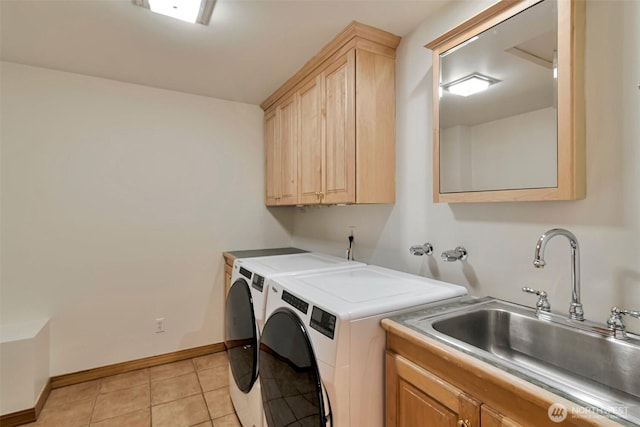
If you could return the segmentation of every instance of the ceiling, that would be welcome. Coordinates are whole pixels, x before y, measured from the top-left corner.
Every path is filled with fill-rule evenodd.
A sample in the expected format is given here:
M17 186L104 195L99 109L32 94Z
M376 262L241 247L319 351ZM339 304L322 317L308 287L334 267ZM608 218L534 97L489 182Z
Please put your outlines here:
M481 33L476 41L457 49L441 58L441 82L445 84L477 72L500 81L485 91L468 97L457 96L444 91L440 103L440 128L446 128L458 125L471 126L554 106L556 89L553 74L553 62L554 52L557 48L556 2L546 1L537 4ZM517 48L521 55L513 54L513 48Z
M130 0L0 0L0 31L2 60L236 101L258 105L300 68L320 49L352 21L356 20L402 36L412 31L420 22L452 0L357 0L353 1L331 0L217 0L209 27L191 24L159 15L133 5Z

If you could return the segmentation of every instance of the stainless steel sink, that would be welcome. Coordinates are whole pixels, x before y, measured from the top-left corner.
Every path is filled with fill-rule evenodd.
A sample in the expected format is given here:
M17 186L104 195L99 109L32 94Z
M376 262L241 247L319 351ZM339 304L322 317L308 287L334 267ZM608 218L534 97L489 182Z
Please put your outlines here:
M456 308L446 312L407 321L408 325L425 332L463 351L532 381L580 402L583 406L596 407L635 424L640 424L640 337L629 333L629 340L621 340L595 332L578 329L584 327L584 322L568 321L564 324L538 318L533 309L493 299L479 303Z

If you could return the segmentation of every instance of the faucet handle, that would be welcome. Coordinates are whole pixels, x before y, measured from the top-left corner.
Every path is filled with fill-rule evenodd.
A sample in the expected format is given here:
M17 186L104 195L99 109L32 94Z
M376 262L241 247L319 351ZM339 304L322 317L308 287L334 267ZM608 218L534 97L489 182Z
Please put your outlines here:
M463 261L467 259L468 253L466 249L463 246L459 246L454 249L442 252L441 257L442 261L448 262Z
M621 315L627 315L640 319L640 311L638 311L622 309L616 306L613 306L611 310L611 315L610 319L615 318L621 318Z
M640 311L621 309L615 306L611 310L611 314L609 319L607 321L607 327L614 332L614 336L619 339L627 339L626 327L622 319L622 315L628 315L640 319Z
M541 311L550 312L551 307L547 297L549 296L545 291L541 291L528 287L523 287L522 290L523 292L537 295L539 298L536 304L536 310Z
M628 310L624 309L620 309L620 313L623 314L628 315L632 317L640 319L640 311Z
M430 256L433 254L433 246L429 243L427 242L422 245L418 245L412 246L410 248L410 252L412 255L419 256L425 255Z

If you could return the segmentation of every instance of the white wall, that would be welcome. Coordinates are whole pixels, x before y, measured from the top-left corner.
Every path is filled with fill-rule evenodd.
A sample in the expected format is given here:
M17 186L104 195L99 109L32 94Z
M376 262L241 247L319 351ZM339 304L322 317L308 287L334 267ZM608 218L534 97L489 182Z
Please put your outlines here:
M262 112L260 107L3 62L1 111L2 167L2 225L1 320L2 324L51 317L51 376L223 341L223 263L221 251L290 245L291 211L265 209L263 201L263 159ZM166 333L154 334L155 318L165 317Z
M582 252L582 297L587 318L604 322L613 304L640 309L640 143L640 93L637 87L640 77L640 2L612 1L587 1L586 89L587 137L587 198L581 201L563 202L432 204L431 78L431 54L423 45L494 2L493 1L453 3L448 9L422 23L415 31L403 38L398 50L396 103L397 123L397 200L395 205L337 207L297 211L294 220L294 243L300 247L342 254L347 242L348 226L355 225L355 253L356 259L465 285L474 295L490 295L533 306L535 298L521 293L520 288L526 286L548 290L553 309L563 312L568 310L570 298L570 262L568 241L556 237L547 248L547 267L542 270L533 269L532 263L535 244L540 234L553 227L565 227L577 234ZM438 257L420 258L409 255L408 248L426 241L433 243L437 253L463 244L470 254L467 262L444 263ZM629 329L640 332L640 321L629 319Z
M555 108L549 107L471 126L459 125L440 130L441 177L440 188L444 192L477 191L499 189L554 187L557 183L557 146L556 142L557 126L557 112Z

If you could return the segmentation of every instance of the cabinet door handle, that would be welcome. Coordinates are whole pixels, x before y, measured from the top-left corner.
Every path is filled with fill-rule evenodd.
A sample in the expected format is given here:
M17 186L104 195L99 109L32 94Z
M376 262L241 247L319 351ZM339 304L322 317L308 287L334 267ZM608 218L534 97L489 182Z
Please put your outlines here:
M471 427L471 422L467 419L463 419L465 420L458 420L457 423L457 427Z

